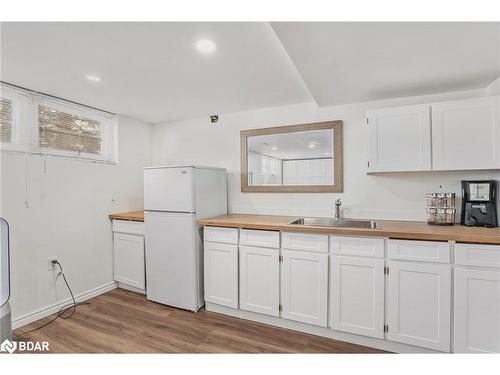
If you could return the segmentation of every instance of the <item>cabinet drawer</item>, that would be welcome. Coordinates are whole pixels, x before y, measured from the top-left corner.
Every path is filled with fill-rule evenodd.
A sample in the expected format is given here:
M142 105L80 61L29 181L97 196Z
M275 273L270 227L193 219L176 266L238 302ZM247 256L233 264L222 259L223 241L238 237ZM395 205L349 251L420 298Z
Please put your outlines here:
M225 243L236 244L238 243L238 228L210 227L204 226L204 241L213 242Z
M330 236L329 240L330 242L330 252L341 255L355 255L382 258L384 257L384 239L382 238L356 237Z
M280 246L280 237L279 232L272 231L254 230L240 229L240 244L243 245L262 247L279 248Z
M282 248L289 250L298 250L315 252L328 253L328 235L309 234L301 233L290 233L286 232L282 234Z
M500 246L472 244L455 244L455 263L461 265L483 267L489 267L500 268Z
M451 254L449 242L416 241L398 240L389 240L388 245L388 255L389 259L422 261L440 263L450 263L451 259Z
M113 232L127 233L132 234L140 235L144 235L144 224L145 223L136 221L118 220L113 220L112 224L112 228Z

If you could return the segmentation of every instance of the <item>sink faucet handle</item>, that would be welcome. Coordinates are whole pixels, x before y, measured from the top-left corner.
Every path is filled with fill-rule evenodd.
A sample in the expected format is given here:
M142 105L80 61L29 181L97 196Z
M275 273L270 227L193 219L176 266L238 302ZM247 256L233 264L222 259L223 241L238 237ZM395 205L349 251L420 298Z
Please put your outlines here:
M336 206L340 206L342 203L342 202L340 198L335 200L335 204Z

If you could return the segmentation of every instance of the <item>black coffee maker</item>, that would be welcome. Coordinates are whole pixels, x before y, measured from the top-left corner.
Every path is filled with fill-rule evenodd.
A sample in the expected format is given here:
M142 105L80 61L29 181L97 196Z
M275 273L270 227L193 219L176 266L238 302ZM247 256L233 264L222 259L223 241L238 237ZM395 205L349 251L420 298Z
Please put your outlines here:
M484 181L461 181L462 191L462 201L461 224L466 226L483 227L497 227L496 190L496 181L490 180Z

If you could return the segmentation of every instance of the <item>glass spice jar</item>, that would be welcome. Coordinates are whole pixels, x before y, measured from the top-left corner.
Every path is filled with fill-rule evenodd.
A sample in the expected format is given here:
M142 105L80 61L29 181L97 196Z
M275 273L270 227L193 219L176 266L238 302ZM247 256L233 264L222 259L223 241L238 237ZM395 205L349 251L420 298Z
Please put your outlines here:
M436 206L436 193L427 193L426 196L426 205L429 207Z
M445 193L446 202L445 205L447 207L454 207L455 205L455 193Z
M446 194L444 193L438 193L436 199L436 206L439 207L446 207Z
M456 208L446 208L446 220L445 220L447 224L453 224L455 221Z
M426 209L427 215L427 222L431 224L436 222L437 220L437 209L433 207L429 207Z

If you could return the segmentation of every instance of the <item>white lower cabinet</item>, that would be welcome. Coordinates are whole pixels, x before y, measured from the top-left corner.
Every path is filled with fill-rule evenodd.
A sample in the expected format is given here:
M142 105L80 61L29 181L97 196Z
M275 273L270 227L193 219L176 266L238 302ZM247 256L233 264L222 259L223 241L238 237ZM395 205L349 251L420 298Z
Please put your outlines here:
M332 255L331 257L330 296L331 327L336 330L367 336L379 338L384 338L384 259L377 259L341 256Z
M388 332L385 337L390 340L445 352L450 352L451 298L451 267L447 265L389 261L388 291Z
M471 269L457 267L454 272L454 353L500 353L500 270L493 270Z
M393 349L396 342L409 345L408 352L418 347L443 352L451 352L452 313L453 321L454 353L500 353L500 246L472 244L452 244L445 242L396 240L364 237L338 237L325 235L267 231L230 228L212 228L206 233L204 254L205 300L210 303L220 305L240 310L244 317L252 319L253 312L290 321L281 320L282 326L303 330L294 321L316 326L314 331L331 338L332 330L356 335L385 342L389 351ZM115 279L140 288L145 277L136 271L142 267L131 267L141 263L144 243L141 236L115 233ZM452 301L452 262L454 262L454 289Z
M120 233L114 232L113 237L114 265L114 280L138 289L142 291L145 289L145 266L144 243L144 238L142 235L138 235L125 233Z
M281 289L282 317L288 319L320 326L327 327L328 280L328 254L318 253L311 253L303 251L287 250L282 250Z
M239 252L239 264L240 270L239 274L240 282L240 309L264 314L274 316L279 316L279 249L244 246L240 245Z
M206 301L234 308L238 308L238 246L230 244L210 242L205 242L204 247L204 277L205 299Z

